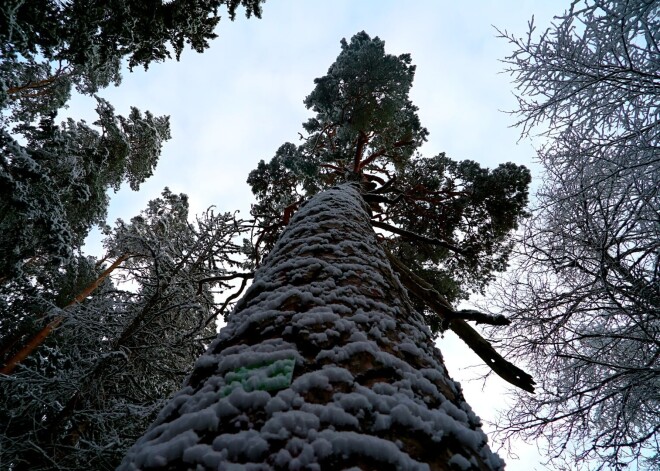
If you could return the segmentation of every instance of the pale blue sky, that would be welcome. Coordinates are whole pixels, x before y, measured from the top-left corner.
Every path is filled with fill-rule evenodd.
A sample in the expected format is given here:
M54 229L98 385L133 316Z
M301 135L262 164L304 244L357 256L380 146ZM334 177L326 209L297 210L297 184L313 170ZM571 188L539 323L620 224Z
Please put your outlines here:
M263 8L263 18L246 20L241 12L233 24L223 17L218 29L219 36L203 54L185 50L180 62L171 61L125 75L122 85L99 93L116 107L118 114L127 114L130 106L171 116L173 139L166 144L154 176L143 185L139 193L124 189L112 197L108 221L132 218L166 187L189 195L193 214L215 204L220 211L240 209L247 218L252 197L245 179L260 159L269 159L284 141L296 142L303 121L310 115L301 102L313 87L313 78L323 76L340 51L339 40L362 30L385 41L388 53L410 53L417 70L411 97L430 136L421 153L427 156L443 151L456 160L472 159L490 167L508 161L531 166L535 153L530 141L518 142L519 131L509 128L514 119L501 111L515 108L509 76L500 73L504 67L499 61L511 50L506 41L497 38L493 25L523 36L533 14L542 29L568 6L569 0L472 1L424 0L268 0ZM464 367L481 361L450 333L439 343L452 376L463 384L468 402L483 419L494 419L494 409L505 406L505 383L497 378L488 381L482 391L482 382L467 382L477 373ZM534 446L518 446L519 461L505 457L509 470L542 469ZM64 115L94 121L93 102L87 98L75 98ZM91 235L88 251L99 256L101 250L98 235Z

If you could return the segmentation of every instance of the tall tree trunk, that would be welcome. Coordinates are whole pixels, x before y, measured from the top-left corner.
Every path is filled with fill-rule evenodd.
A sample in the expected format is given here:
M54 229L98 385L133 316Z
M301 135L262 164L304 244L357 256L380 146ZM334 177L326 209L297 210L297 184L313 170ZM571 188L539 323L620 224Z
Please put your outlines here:
M302 206L258 271L252 284L211 347L198 361L185 386L161 412L156 422L129 452L119 470L229 469L230 463L255 463L250 469L320 469L337 470L351 468L387 470L501 469L504 463L488 449L479 421L463 398L459 385L450 379L423 318L412 309L406 293L376 239L357 184L350 183L322 192Z

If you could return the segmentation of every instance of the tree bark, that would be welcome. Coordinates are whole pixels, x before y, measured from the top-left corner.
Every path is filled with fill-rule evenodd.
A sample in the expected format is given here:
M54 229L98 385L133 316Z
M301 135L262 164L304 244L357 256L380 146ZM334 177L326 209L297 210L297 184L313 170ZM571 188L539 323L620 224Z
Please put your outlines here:
M414 311L372 229L367 206L359 193L359 184L350 183L321 192L302 206L256 273L254 281L207 352L197 362L183 389L169 403L149 430L128 453L119 470L233 469L232 464L250 465L244 469L316 469L339 470L354 467L377 470L503 469L503 463L488 447L478 419L465 402L459 385L450 379L423 318ZM295 364L291 377L275 371L288 361Z

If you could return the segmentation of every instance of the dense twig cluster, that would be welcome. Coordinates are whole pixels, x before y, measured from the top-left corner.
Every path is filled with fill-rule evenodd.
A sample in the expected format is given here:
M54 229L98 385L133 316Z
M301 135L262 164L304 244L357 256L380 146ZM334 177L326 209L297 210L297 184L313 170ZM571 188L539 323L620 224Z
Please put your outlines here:
M499 306L513 321L506 331L493 332L509 355L529 363L539 385L536 397L518 396L518 403L501 418L502 433L505 438L520 436L535 440L542 437L548 442L549 458L557 464L568 462L570 468L620 469L630 463L649 470L660 466L660 393L660 193L660 107L660 4L655 1L597 1L573 2L570 9L536 40L532 30L525 40L503 33L516 50L507 60L520 93L518 111L524 136L533 128L545 129L546 143L538 153L546 173L534 215L525 228L515 270L498 291Z

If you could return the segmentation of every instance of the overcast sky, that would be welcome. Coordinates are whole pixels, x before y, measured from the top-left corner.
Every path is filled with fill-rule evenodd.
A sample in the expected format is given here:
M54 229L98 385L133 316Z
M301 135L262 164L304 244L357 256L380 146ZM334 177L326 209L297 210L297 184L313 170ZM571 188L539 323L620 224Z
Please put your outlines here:
M241 210L247 218L252 197L245 179L260 159L269 160L282 142L296 142L302 124L310 115L302 103L313 87L314 78L324 75L340 51L339 41L362 30L385 41L388 54L410 53L417 70L410 98L418 106L421 122L431 133L421 151L427 157L444 151L454 160L471 159L489 167L509 161L530 166L537 177L538 169L533 165L534 149L529 141L518 142L519 131L510 128L514 118L500 111L515 108L510 77L501 73L504 65L499 61L511 51L507 42L498 38L494 26L523 36L533 14L542 29L568 6L568 1L497 0L464 2L444 0L268 0L263 7L263 19L245 19L241 12L233 24L224 15L210 48L201 55L187 49L180 60L152 65L148 71L126 72L121 86L101 91L100 95L109 100L119 114L127 115L130 106L171 117L173 139L165 144L156 172L136 193L125 188L113 197L109 210L109 221L132 218L166 187L189 195L192 215L214 204L221 211ZM453 377L462 383L468 402L484 420L493 420L496 408L506 406L505 383L496 377L484 385L478 381L467 381L483 370L464 368L481 362L451 333L438 342ZM543 469L534 446L517 446L518 461L506 456L509 470ZM93 100L77 97L63 115L94 122ZM93 233L86 247L90 254L101 255L99 236Z

